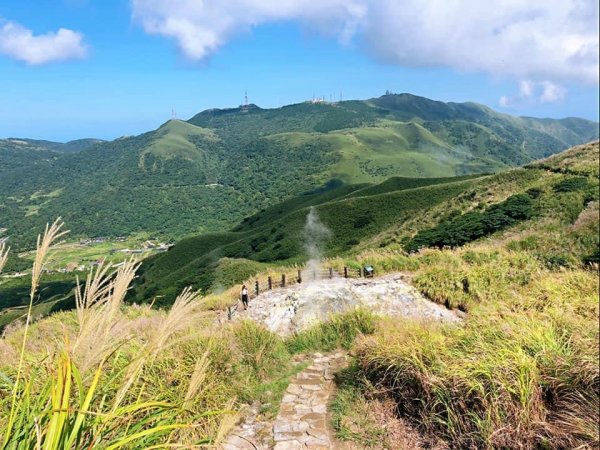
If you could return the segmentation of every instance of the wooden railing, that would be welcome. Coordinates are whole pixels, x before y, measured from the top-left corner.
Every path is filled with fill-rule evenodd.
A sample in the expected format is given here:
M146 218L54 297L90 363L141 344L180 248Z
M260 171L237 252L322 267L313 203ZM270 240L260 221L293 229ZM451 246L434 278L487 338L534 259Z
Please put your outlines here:
M257 296L264 292L279 288L283 288L304 282L322 279L333 279L334 277L355 278L369 278L374 276L374 270L368 270L367 267L355 268L344 266L342 270L338 271L332 267L315 270L304 269L304 270L298 269L296 273L283 273L279 276L270 276L262 280L256 279L254 283L253 290L254 295ZM229 306L227 310L228 317L230 320L237 310L239 305L239 300L233 305Z

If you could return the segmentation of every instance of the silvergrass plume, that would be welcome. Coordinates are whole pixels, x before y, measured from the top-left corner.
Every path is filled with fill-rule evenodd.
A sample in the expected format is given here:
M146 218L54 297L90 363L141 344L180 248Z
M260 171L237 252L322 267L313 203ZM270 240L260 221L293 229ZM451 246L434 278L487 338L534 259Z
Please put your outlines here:
M109 272L109 266L100 265L95 272L91 271L88 275L83 293L79 285L76 291L76 308L79 331L72 348L73 354L79 357L81 370L85 373L88 369L95 366L116 349L118 345L129 337L124 329L116 330L118 315L127 290L133 279L140 263L134 259L130 259L115 272Z
M10 247L6 246L4 242L0 244L0 271L1 273L7 261L9 252L10 251Z
M29 304L23 336L19 359L18 369L12 391L12 396L11 407L5 435L5 442L8 442L15 418L18 389L22 372L25 349L30 322L33 303L37 291L48 253L52 245L60 238L68 233L66 230L60 231L64 224L58 217L52 225L46 225L45 231L43 236L38 235L37 242L37 248L32 270L32 279L31 283Z
M131 386L135 383L143 368L146 364L152 362L158 354L168 346L169 339L180 332L188 328L199 318L198 314L200 294L188 287L179 295L157 331L146 343L140 351L140 356L129 365L124 382L116 395L113 406L113 410L120 406Z

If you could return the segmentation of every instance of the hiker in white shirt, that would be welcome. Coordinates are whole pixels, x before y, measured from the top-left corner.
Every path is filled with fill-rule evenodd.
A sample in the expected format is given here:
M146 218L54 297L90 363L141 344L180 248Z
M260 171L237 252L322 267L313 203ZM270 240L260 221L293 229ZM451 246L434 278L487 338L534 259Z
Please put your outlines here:
M244 309L246 310L248 306L249 297L248 292L246 285L243 285L241 291L241 299Z

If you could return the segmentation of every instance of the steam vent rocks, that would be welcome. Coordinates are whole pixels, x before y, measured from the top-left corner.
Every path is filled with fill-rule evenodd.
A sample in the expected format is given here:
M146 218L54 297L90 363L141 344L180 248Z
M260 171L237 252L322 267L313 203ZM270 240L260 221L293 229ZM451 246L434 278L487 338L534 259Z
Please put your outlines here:
M362 307L377 314L403 317L431 321L457 322L461 320L456 313L428 300L413 287L403 280L401 275L394 274L370 279L347 279L343 278L325 279L266 292L251 300L248 310L234 317L250 318L264 324L268 329L281 335L288 335L296 331L301 331L322 320L331 314L350 311Z

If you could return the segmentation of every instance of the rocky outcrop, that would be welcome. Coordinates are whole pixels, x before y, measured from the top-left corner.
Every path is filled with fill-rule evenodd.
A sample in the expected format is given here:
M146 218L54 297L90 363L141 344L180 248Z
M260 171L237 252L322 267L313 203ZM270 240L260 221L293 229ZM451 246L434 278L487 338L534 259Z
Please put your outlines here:
M393 274L375 278L348 279L342 278L324 279L265 292L250 301L249 310L237 313L234 317L245 317L263 323L268 329L281 335L288 335L296 331L300 331L326 319L330 314L346 312L361 307L378 314L392 316L398 316L420 320L454 322L460 321L459 317L453 312L428 300L398 274Z

